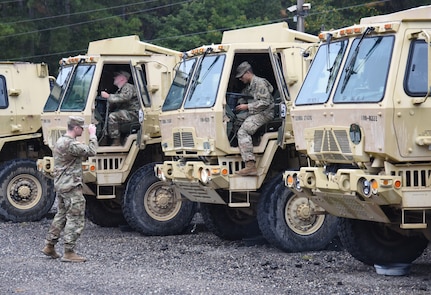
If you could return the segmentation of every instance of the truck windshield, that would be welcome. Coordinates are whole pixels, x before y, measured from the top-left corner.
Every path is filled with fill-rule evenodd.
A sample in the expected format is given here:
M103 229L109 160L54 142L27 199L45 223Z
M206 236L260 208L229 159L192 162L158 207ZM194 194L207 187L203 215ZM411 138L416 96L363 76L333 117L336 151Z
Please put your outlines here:
M374 36L365 38L364 37L358 48L360 40L359 37L353 41L345 67L343 71L333 99L334 103L367 102L378 102L382 100L384 94L394 40L394 36Z
M87 100L95 69L95 65L84 64L78 65L72 75L71 81L61 104L60 111L82 111L85 107Z
M197 58L192 58L184 61L180 63L176 71L176 74L170 88L166 98L162 107L162 111L167 111L179 109L181 107L185 92L187 84L190 80L190 76L195 65L197 61Z
M296 100L296 105L320 104L325 103L328 99L340 68L341 62L345 53L347 44L347 40L344 40L321 45L314 59Z
M72 72L73 66L74 65L69 65L60 68L59 73L53 86L47 101L44 107L44 112L50 112L57 110L59 106L61 97L63 96L67 82L70 78L70 73Z
M204 108L211 107L214 105L216 98L225 59L225 55L217 55L213 56L206 56L194 74L193 80L192 80L189 93L184 105L184 108L188 109L193 108Z

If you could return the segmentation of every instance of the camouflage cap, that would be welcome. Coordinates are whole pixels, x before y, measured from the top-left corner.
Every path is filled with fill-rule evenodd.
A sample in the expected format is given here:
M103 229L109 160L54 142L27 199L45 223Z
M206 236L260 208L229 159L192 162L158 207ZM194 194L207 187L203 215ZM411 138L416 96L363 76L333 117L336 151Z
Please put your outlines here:
M82 128L85 128L84 121L85 120L81 117L77 116L69 116L68 125L73 127L78 126Z
M128 81L130 77L131 76L129 72L123 71L118 71L120 72L115 72L114 74L114 78L120 75L124 76Z
M246 61L244 61L237 67L236 72L237 72L235 77L238 78L242 77L246 72L247 71L251 69L251 65Z

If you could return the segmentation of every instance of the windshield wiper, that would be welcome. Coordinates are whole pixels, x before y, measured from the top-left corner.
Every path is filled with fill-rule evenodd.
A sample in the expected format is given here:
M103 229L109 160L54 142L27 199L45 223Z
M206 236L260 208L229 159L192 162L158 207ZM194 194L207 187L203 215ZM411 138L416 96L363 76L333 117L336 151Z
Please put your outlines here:
M359 51L362 42L365 36L371 32L375 30L375 28L373 27L367 27L360 39L349 62L345 70L346 73L343 82L341 89L341 93L343 93L348 82L352 74L357 74L354 70L354 68Z
M343 54L345 44L342 40L340 48L335 59L333 64L332 67L331 67L327 69L330 73L328 79L326 90L326 93L328 93L334 82L335 81L336 73L338 73L339 66L341 65L341 62ZM326 45L329 47L330 45L331 44Z
M200 60L198 60L197 69L198 70L194 71L194 77L191 83L190 89L188 93L189 97L188 99L189 101L192 97L192 95L197 85L199 80L199 76L201 71L203 62L205 58L208 53L212 52L213 48L209 47L207 49Z

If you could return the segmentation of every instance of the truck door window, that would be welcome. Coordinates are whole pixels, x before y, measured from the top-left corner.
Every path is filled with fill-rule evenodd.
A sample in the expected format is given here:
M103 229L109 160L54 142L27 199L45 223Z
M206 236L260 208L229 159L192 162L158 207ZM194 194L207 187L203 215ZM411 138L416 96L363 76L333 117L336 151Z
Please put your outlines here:
M223 68L225 57L225 55L216 55L214 56L206 56L198 70L194 74L193 79L190 86L190 91L183 107L187 109L192 108L203 108L212 107L215 102Z
M8 98L7 91L6 80L4 76L2 75L0 75L0 108L2 108L3 109L8 107Z
M190 77L193 71L192 71L196 63L197 59L193 58L194 59L183 60L177 67L175 76L168 93L162 108L162 111L167 111L179 109L181 107L187 85L190 80Z
M393 36L375 36L363 38L359 48L357 48L360 38L355 39L352 43L351 49L341 76L333 99L334 103L380 102L383 98L387 79L394 40Z
M67 82L69 81L71 72L72 72L73 66L74 65L70 65L68 66L62 66L59 71L59 73L53 86L52 86L50 94L44 107L44 112L55 111L59 108L60 100L63 95L66 88Z
M423 40L414 40L411 44L408 62L406 71L405 75L404 88L407 94L411 96L425 96L427 92L428 70L427 43Z
M61 104L61 111L80 111L84 110L88 97L88 95L92 81L93 76L95 69L95 65L78 65L72 76L71 81L68 88L64 98Z
M340 68L341 62L344 56L347 45L347 40L334 42L321 45L314 59L296 100L296 105L321 104L327 102Z
M146 86L147 84L144 71L140 67L136 67L137 79L137 81L136 86L140 94L142 101L142 102L145 107L149 107L151 106L151 102L150 98L148 94L148 91Z

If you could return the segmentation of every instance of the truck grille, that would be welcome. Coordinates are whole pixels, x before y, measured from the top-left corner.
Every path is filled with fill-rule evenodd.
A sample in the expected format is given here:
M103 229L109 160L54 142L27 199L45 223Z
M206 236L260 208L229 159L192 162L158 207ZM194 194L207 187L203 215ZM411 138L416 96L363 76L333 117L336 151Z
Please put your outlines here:
M175 132L173 135L173 143L175 148L179 148L183 147L188 148L193 148L195 147L194 143L193 136L192 132Z
M321 161L325 160L340 161L342 162L347 161L352 161L353 157L348 134L346 130L341 130L327 129L323 130L319 129L314 131L314 147L312 151L316 158Z
M126 156L119 156L115 157L111 156L111 157L98 156L91 159L97 163L97 167L99 171L116 170L118 170L122 168L126 158Z
M423 188L430 187L431 185L431 170L426 167L421 168L419 167L416 169L412 169L409 167L405 167L404 169L400 168L396 174L402 177L404 187L410 187L420 189L418 188Z

